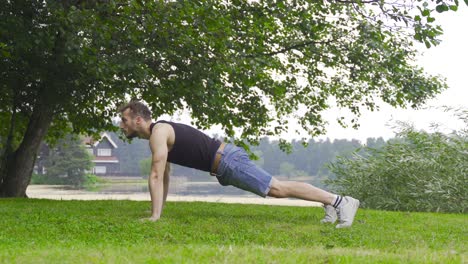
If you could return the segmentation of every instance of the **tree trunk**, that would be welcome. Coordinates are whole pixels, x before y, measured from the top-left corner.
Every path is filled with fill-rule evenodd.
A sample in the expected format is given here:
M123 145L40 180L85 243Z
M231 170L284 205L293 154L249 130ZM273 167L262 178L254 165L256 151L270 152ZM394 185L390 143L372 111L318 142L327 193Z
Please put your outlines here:
M34 109L29 122L26 132L18 149L7 157L6 167L3 171L4 175L2 175L3 181L0 186L0 197L26 197L26 190L30 182L38 151L41 142L46 134L49 127L52 121L52 115L51 106L47 104L38 104Z

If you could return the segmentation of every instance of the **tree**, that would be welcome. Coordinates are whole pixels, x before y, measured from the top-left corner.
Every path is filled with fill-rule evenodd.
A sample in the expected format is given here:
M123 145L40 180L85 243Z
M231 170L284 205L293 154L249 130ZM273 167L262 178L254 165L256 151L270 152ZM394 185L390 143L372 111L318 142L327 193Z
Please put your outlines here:
M289 162L281 162L280 167L280 175L283 175L288 177L289 180L290 176L293 176L295 172L295 168L294 164L293 164Z
M123 1L31 0L0 0L0 119L4 125L0 127L3 150L0 174L0 197L25 196L38 148L43 138L52 141L68 133L97 135L101 130L115 130L111 120L118 105L130 97L147 100L155 116L173 113L181 109L188 109L198 127L205 128L220 123L228 136L254 143L262 135L278 135L288 130L288 125L299 108L298 122L310 136L323 133L324 121L320 113L329 107L328 99L333 98L339 107L348 108L357 116L361 108L376 109L376 97L394 106L419 106L447 86L440 77L429 76L411 62L416 52L412 43L414 39L429 46L437 44L441 29L435 24L432 11L435 7L439 12L457 8L459 1L434 1L407 3L376 1L230 1L154 1L132 0ZM416 15L411 15L417 7L421 11ZM235 134L235 128L242 128L240 134Z
M69 135L59 140L56 145L50 147L49 154L44 163L46 170L46 182L57 184L68 184L76 186L82 185L85 180L86 172L90 170L93 165L91 157L82 144L82 142L77 138Z
M149 175L141 174L140 168L139 161L148 157L151 155L147 140L137 139L132 140L131 144L128 143L121 140L116 133L108 132L112 139L118 146L118 148L114 150L115 155L119 158L120 168L120 172L125 175L140 175L147 176Z

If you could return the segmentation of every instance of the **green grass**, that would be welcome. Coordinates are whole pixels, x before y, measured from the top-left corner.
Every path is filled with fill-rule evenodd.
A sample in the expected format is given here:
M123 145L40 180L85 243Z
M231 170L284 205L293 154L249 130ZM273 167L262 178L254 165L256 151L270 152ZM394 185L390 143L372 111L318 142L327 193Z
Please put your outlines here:
M323 214L322 208L287 207L256 205L242 205L207 203L167 203L162 220L155 223L138 221L140 218L149 216L150 202L120 201L59 201L28 199L0 199L0 262L5 263L463 263L467 258L467 215L453 214L390 212L369 210L360 210L353 228L338 230L332 225L325 225L318 223Z

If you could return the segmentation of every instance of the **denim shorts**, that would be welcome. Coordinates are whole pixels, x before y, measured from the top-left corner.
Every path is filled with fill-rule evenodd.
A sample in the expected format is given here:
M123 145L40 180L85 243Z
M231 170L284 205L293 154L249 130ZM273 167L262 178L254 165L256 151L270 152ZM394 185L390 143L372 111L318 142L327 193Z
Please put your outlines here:
M253 163L244 149L231 144L227 144L221 154L222 156L218 168L217 174L216 176L220 184L224 186L231 185L246 191L251 192L263 197L266 197L271 188L272 176L261 168Z

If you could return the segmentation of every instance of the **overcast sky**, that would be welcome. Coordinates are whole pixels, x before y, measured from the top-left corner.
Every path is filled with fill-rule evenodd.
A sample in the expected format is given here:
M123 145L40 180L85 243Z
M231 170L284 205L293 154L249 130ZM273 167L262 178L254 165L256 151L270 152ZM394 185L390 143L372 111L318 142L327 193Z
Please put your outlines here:
M363 111L360 120L360 128L356 130L352 128L343 128L335 121L337 116L337 109L331 109L323 115L329 123L326 134L316 139L323 139L328 138L333 139L358 139L364 142L367 137L382 137L386 139L393 137L395 133L394 125L396 121L403 121L412 123L416 128L431 131L431 124L436 123L442 125L446 132L455 129L459 129L463 126L462 122L451 115L435 108L442 106L464 107L468 109L468 65L468 33L466 27L468 23L468 8L461 2L458 12L447 12L436 15L436 22L442 26L444 33L441 38L442 43L438 46L427 49L424 45L420 44L420 50L422 54L418 59L417 63L424 68L427 73L444 76L447 80L449 88L425 104L431 109L416 110L412 109L396 109L382 103L378 112ZM161 119L170 119L177 122L190 123L189 115L173 117L162 116ZM212 134L224 135L218 126L204 132ZM284 136L289 139L296 138L300 139L299 135L292 133Z
M441 25L444 31L441 45L427 49L422 44L420 49L423 53L417 63L424 68L426 72L436 75L439 74L447 78L449 88L428 102L426 106L436 107L441 106L468 107L468 33L466 28L468 24L468 9L462 2L460 8L457 12L448 12L436 15L436 22ZM321 138L353 138L364 140L368 137L377 137L381 136L387 139L394 136L394 130L389 125L394 124L393 120L405 121L413 123L416 128L431 131L431 123L439 123L447 131L461 128L464 124L449 114L437 109L418 110L408 109L396 109L386 105L382 105L380 112L372 112L368 111L363 113L360 119L361 127L357 130L351 128L345 129L341 127L330 119L330 123L327 134ZM328 116L334 116L333 114L336 110L328 111Z

